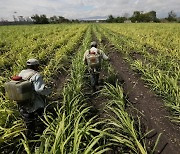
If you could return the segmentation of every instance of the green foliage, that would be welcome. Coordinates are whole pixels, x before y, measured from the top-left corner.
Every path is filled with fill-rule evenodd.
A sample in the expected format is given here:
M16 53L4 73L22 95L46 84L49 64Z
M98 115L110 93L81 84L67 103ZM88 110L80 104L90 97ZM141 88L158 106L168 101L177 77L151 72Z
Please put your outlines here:
M97 117L88 117L91 111L91 107L87 104L86 98L83 93L85 69L82 59L83 53L87 49L92 38L92 30L96 31L99 42L103 42L103 36L105 36L119 49L128 56L132 50L143 56L142 60L129 60L132 64L133 69L141 73L148 84L162 96L166 99L167 106L172 109L174 118L171 121L179 122L179 115L180 111L179 106L179 68L178 64L179 60L179 43L175 41L179 31L177 25L171 29L174 30L172 35L162 33L162 25L157 26L155 30L154 25L149 25L149 27L143 28L143 25L137 25L136 29L132 29L131 25L127 25L123 27L115 25L103 25L99 28L83 24L78 25L40 25L32 26L30 30L28 26L0 27L0 34L2 42L0 45L0 50L4 49L1 55L0 62L0 68L1 72L0 81L0 111L1 115L0 124L0 143L1 151L8 147L10 150L17 146L15 150L20 151L24 149L27 153L31 153L35 152L36 154L47 153L103 153L110 150L110 146L118 146L124 153L128 149L132 153L147 153L145 142L145 134L141 133L140 121L136 122L126 111L122 88L116 82L116 74L112 68L106 62L105 65L109 76L106 81L114 84L107 84L102 91L104 95L108 97L109 103L106 108L107 114L110 110L112 114L105 121L97 122ZM73 59L68 80L62 92L63 99L59 102L50 102L57 105L52 112L45 111L44 122L47 126L39 140L33 141L29 141L23 133L25 129L24 123L19 116L16 104L7 100L4 91L3 83L9 80L10 76L16 74L25 67L26 60L33 57L38 58L41 63L41 71L44 76L45 81L51 83L58 77L58 73L63 69L64 65L70 65L72 59L69 60L69 56L73 53L78 53ZM156 50L159 54L158 55L149 54L150 47ZM158 140L151 152L155 151ZM146 59L145 63L152 63L145 66L143 59ZM165 26L166 32L170 29ZM100 47L105 51L106 47ZM32 143L36 146L31 148ZM56 20L55 16L52 21Z
M156 12L154 11L152 11L145 13L138 11L134 11L133 16L129 19L133 22L159 22L160 21L156 16Z
M148 152L146 148L146 140L145 138L148 133L144 134L141 129L141 125L140 120L135 122L135 121L128 113L125 108L125 104L124 100L123 91L121 87L117 84L114 86L110 84L107 83L102 92L104 95L109 97L111 101L107 104L106 111L108 113L106 124L107 131L109 137L110 135L110 139L111 143L116 143L116 145L120 147L122 153L126 153L127 151L130 153L138 153L136 154L142 153L140 154L154 153L157 144L159 140L160 135L159 135L155 144L154 147L151 152Z
M113 15L109 15L107 20L106 21L110 23L123 23L127 20L130 20L132 22L160 22L160 21L156 16L156 11L152 11L145 13L144 13L141 11L134 11L133 15L130 17L129 18L124 16L123 17L117 16L119 17L113 17Z
M60 16L56 17L58 16L52 16L54 17L50 17L49 20L50 23L66 23L71 22L69 20L64 17Z
M173 22L177 21L177 20L176 16L177 17L176 13L172 10L168 13L168 17L166 18L169 22Z
M102 153L110 149L105 146L100 144L100 140L104 137L103 131L97 129L102 122L94 122L96 116L89 119L87 117L90 111L90 107L85 103L85 99L82 92L83 84L83 78L85 70L85 67L82 60L82 55L83 57L82 51L79 51L77 55L74 59L72 63L70 78L68 82L65 86L63 92L63 101L60 108L57 106L55 110L57 117L53 119L53 115L49 113L46 113L45 118L45 122L47 127L42 136L41 137L41 145L35 149L35 154L48 153L58 154L61 153L72 153L76 154L81 153ZM85 39L82 44L84 44L80 50L86 51L85 50L89 44L90 34L88 29Z
M180 102L179 97L179 80L180 74L179 59L180 55L178 51L179 45L178 39L179 29L180 28L178 24L135 24L117 25L113 24L111 25L103 25L101 32L105 34L105 35L115 46L119 50L128 57L130 63L133 69L142 75L143 78L152 89L165 100L165 105L169 108L175 121L179 123L179 119L180 113L179 106ZM164 34L164 31L169 32Z
M8 49L8 51L2 54L0 60L1 64L0 65L2 71L0 78L0 90L1 88L0 97L0 111L1 115L0 126L0 144L2 145L0 151L4 151L11 150L16 146L15 151L22 148L23 145L27 152L28 151L29 143L23 138L21 134L26 130L24 123L19 116L16 104L15 102L11 102L5 97L4 88L4 82L8 81L12 75L19 73L23 69L25 68L26 60L30 58L34 57L40 60L41 64L42 74L45 75L44 79L49 82L53 81L53 77L57 76L58 72L63 66L62 62L64 58L62 58L75 51L75 49L79 43L82 39L83 35L86 30L88 26L86 25L70 25L72 26L65 25L57 26L53 25L47 26L32 26L30 31L29 26L24 26L20 28L16 26L10 28L0 27L2 28L0 32L1 34L5 31L7 32L2 39L12 43L12 46L6 46ZM69 33L71 28L74 33ZM10 38L10 33L14 34ZM21 144L18 143L20 138ZM13 53L17 50L16 54ZM13 40L15 36L16 40ZM34 151L31 148L30 151ZM13 59L11 61L8 59Z
M37 24L48 24L49 22L47 17L45 16L47 15L42 14L44 15L37 15L37 14L31 17L32 18L34 23Z

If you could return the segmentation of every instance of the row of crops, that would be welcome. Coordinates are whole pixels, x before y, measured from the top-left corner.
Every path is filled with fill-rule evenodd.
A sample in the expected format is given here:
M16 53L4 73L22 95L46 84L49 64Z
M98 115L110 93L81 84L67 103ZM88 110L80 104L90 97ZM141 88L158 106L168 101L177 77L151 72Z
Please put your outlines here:
M51 154L68 153L83 153L87 154L96 153L104 153L111 150L123 153L154 153L159 139L158 137L153 146L149 146L145 136L149 133L141 130L140 122L131 117L126 110L126 106L122 88L118 83L114 85L107 83L103 86L100 95L104 97L108 98L105 107L101 109L106 113L106 118L99 119L96 114L92 116L92 108L85 93L87 83L86 78L86 67L82 61L82 57L85 50L89 48L89 45L92 40L92 33L98 32L94 26L86 24L71 24L67 25L56 25L16 26L0 27L0 35L1 39L0 46L0 112L1 116L0 123L0 153L20 153L25 150L28 154L32 153L41 154L47 153ZM69 79L66 83L62 92L62 100L51 101L45 110L44 121L46 128L43 133L39 135L37 140L31 140L27 139L24 133L25 127L17 109L16 103L8 100L5 95L4 90L4 82L8 81L11 76L16 74L25 68L26 60L33 57L39 59L41 64L41 71L46 82L51 86L65 65L65 61L70 59L71 63L69 74ZM97 39L99 43L106 34L110 40L118 47L128 54L133 50L141 53L148 62L148 66L144 65L144 61L136 60L132 65L143 73L144 77L146 77L147 68L156 68L162 73L166 71L166 75L170 75L174 76L173 72L167 74L167 70L159 69L160 66L156 65L157 60L153 60L153 54L148 54L145 49L150 49L151 45L143 47L143 50L140 50L144 44L133 38L127 35L118 33L123 30L118 30L121 26L111 25L100 25L99 33L97 33ZM107 72L109 70L109 75L112 75L111 66L105 64ZM178 55L170 58L178 61ZM178 71L178 65L173 66L174 70ZM165 98L162 88L161 93ZM142 64L138 67L134 64ZM104 48L100 43L100 48ZM150 84L154 80L147 82ZM158 55L163 57L162 54L156 54ZM108 26L114 26L113 29ZM158 72L157 69L154 73ZM159 51L157 48L155 51Z
M4 82L8 81L10 78L12 76L19 73L25 67L27 59L34 57L40 60L42 73L46 82L49 84L54 77L58 75L60 69L62 69L63 65L62 61L66 60L67 54L74 52L74 49L79 46L79 42L80 43L88 26L86 25L64 25L54 26L23 26L1 27L0 35L1 37L1 44L0 49L1 53L0 62L0 72L1 70L0 79L0 90L1 88L0 97L0 112L1 116L0 125L0 144L4 144L1 147L11 144L17 144L18 139L16 139L21 133L25 129L24 124L21 118L20 118L16 103L15 102L11 102L5 97L4 88Z
M180 38L179 40L180 32L180 26L177 24L118 24L120 25L114 24L102 24L100 30L100 32L104 34L109 40L111 42L126 56L130 63L133 69L142 75L142 77L146 82L158 95L162 97L165 102L165 106L167 106L170 111L172 116L170 117L173 122L180 123L180 50L179 52L180 46Z
M92 106L89 105L87 100L85 96L84 87L86 85L85 80L85 70L86 68L82 60L83 55L82 52L86 50L91 40L91 36L90 31L88 31L77 54L72 62L72 64L69 82L67 82L64 88L63 93L63 99L61 108L56 108L57 114L57 118L55 119L50 116L46 115L47 126L48 126L41 137L41 143L40 147L36 147L35 153L86 153L84 154L93 153L104 153L110 150L114 146L119 147L118 151L127 151L135 153L147 153L147 150L145 146L145 139L143 139L143 134L139 131L135 129L135 123L133 119L129 116L125 110L123 99L123 92L121 88L117 84L116 87L109 84L102 89L102 94L108 96L111 101L107 104L106 109L110 110L115 114L106 119L101 119L101 121L97 121L97 115L90 117L91 111ZM151 149L152 152L155 149Z

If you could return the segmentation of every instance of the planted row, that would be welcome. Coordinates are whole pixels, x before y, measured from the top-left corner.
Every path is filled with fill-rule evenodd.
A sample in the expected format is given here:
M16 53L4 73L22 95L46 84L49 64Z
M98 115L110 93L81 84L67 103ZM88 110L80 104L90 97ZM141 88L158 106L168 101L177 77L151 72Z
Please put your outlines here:
M178 52L174 52L179 50L175 44L172 50L172 47L163 46L163 44L159 43L159 48L156 47L158 46L148 42L147 40L153 40L153 37L146 38L146 40L138 38L137 34L138 32L140 36L144 35L149 36L150 31L154 37L154 35L156 28L158 31L158 25L151 26L153 25L142 25L140 26L137 24L138 29L134 24L134 27L125 24L118 27L117 25L113 25L113 30L109 26L111 25L103 25L100 31L103 32L107 39L114 44L116 48L117 48L125 54L129 61L133 69L139 73L141 73L143 78L152 89L165 100L165 105L168 106L172 114L172 121L179 123L180 121L180 92L179 81L180 77L179 56L177 58ZM139 27L146 29L145 26L149 26L150 30L152 27L155 29L154 31L147 30L147 32L145 31L141 34ZM172 36L171 39L174 39L173 33L175 33L175 30L170 30L174 25L169 25L169 33L171 32ZM162 34L157 37L155 42L157 43L160 42L164 34ZM124 27L128 26L129 31L124 31ZM167 24L164 28L165 31L167 27ZM135 33L130 34L133 30ZM178 39L176 36L176 42Z

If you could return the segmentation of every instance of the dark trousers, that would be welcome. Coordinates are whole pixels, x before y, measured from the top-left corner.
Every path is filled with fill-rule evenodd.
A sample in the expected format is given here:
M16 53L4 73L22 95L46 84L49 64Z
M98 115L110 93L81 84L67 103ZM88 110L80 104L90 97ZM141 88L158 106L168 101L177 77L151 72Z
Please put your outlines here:
M39 117L43 118L43 115L44 109L42 108L37 109L35 112L29 113L28 114L27 110L22 107L19 107L19 111L21 115L25 122L27 129L27 137L34 137L34 134L37 133L42 133L44 129L45 128L43 123L40 119Z
M96 85L97 87L99 83L97 82L99 81L100 69L94 69L96 70L92 69L90 71L90 78L91 86L94 92L95 90L96 92Z

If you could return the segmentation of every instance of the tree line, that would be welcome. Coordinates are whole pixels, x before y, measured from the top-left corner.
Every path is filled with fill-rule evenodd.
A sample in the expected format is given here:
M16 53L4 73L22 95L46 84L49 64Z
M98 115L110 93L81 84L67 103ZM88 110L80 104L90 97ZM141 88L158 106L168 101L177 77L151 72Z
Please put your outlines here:
M178 18L175 12L173 10L169 12L167 17L162 19L157 18L156 13L156 11L152 11L144 13L143 11L134 11L132 16L130 18L128 13L125 13L124 16L122 16L114 17L113 15L109 15L107 19L106 20L98 21L101 22L116 23L133 22L133 23L140 22L179 22L180 24L180 17ZM48 18L45 14L40 15L36 14L27 19L26 21L23 17L24 16L19 16L21 17L19 21L17 19L12 22L6 21L2 21L1 20L0 25L23 24L54 24L67 23L71 23L88 22L94 22L97 20L84 20L82 21L77 19L75 20L70 20L62 16L53 16Z
M127 21L134 22L179 22L179 17L178 19L176 14L173 10L168 13L168 17L166 18L161 19L157 18L156 13L156 11L152 11L145 13L142 11L134 11L133 15L130 17L129 18L127 14L122 17L118 16L119 17L114 17L113 15L109 15L107 20L106 21L110 23L123 23Z
M54 23L52 24L59 23L67 23L76 22L80 22L77 20L71 20L64 18L66 17L60 16L53 16L49 18L47 18L47 16L45 14L41 15L35 14L37 15L33 15L31 18L35 24L45 24Z
M112 16L114 15L109 15L106 21L105 19L103 22L114 23L118 23L131 22L135 23L136 22L180 22L180 21L175 12L173 10L169 12L167 17L162 19L157 18L156 11L152 11L144 13L143 11L134 11L133 15L130 18L129 16L126 12L125 15L121 17L120 16L116 17ZM46 17L46 15L38 15L36 14L31 17L32 19L35 24L39 24L60 23L72 23L76 22L77 23L81 21L77 20L71 20L64 18L66 17L58 16L53 16L49 18Z

